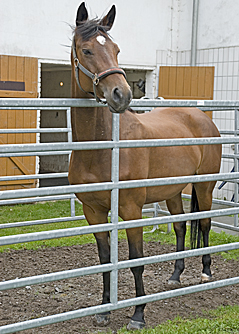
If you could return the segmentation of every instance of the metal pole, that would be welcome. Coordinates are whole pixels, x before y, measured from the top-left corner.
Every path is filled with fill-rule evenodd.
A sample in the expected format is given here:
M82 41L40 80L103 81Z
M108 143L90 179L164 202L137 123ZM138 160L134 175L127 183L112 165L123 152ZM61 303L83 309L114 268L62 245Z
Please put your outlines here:
M113 227L111 234L111 263L116 267L118 263L118 231L117 227L118 223L118 209L119 189L118 188L111 190L111 223ZM112 269L110 277L110 300L112 304L116 304L118 300L118 269ZM119 148L113 148L112 151L111 179L113 183L118 183L119 179ZM119 142L119 114L112 114L112 141Z
M198 23L198 16L199 0L194 0L193 3L193 9L192 24L192 28L191 47L191 60L190 65L192 66L196 66L197 50L197 41Z
M238 144L235 143L235 148L234 152L235 156L234 161L234 168L235 172L238 172L238 160L237 156L238 152ZM238 203L238 184L236 181L234 184L234 202L237 203ZM235 131L237 131L238 129L238 109L235 109ZM234 217L234 226L237 227L238 225L238 214L235 214ZM237 133L235 132L235 136L237 136Z
M71 108L67 108L66 111L67 127L67 131L68 143L72 143L72 136L71 119ZM71 217L75 217L75 196L73 193L70 200L71 210ZM69 155L69 161L70 163L71 152Z

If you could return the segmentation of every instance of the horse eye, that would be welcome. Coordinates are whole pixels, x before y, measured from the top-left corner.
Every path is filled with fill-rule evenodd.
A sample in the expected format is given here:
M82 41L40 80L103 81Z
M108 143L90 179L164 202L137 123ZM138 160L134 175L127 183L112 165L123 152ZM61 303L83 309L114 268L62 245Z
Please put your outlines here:
M82 49L82 51L84 54L85 55L93 55L93 53L88 49Z

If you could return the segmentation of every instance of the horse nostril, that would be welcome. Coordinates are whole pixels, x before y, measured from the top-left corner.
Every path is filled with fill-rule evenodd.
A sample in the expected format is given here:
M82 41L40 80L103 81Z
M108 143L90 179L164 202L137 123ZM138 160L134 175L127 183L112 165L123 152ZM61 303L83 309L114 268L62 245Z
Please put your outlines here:
M112 93L112 97L114 101L114 102L119 103L120 103L123 97L123 95L120 89L116 87L116 88L113 89Z

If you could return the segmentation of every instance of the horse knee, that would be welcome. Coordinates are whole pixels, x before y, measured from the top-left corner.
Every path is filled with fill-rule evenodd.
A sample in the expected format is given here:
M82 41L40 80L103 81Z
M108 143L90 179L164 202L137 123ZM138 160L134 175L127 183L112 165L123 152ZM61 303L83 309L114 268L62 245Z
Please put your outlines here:
M132 273L133 273L133 274L135 278L142 277L142 275L144 271L144 266L139 266L137 267L132 267L130 268Z
M173 224L175 233L177 234L175 235L185 236L186 232L186 222L184 221L182 222L178 222Z
M107 232L103 233L99 233L95 234L95 238L97 243L99 257L100 259L100 263L102 264L109 263L110 261L110 252L109 237L109 233Z

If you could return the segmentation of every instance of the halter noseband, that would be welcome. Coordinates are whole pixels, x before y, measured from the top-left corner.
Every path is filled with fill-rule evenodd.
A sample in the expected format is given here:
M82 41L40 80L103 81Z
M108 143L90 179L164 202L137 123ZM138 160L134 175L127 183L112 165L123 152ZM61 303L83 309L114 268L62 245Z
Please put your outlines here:
M115 73L122 74L125 78L126 80L126 75L123 69L116 67L110 68L98 74L94 74L88 70L81 64L80 64L79 60L77 56L76 49L75 39L73 37L72 46L72 50L73 58L75 69L75 75L77 84L80 89L85 93L90 94L94 96L97 102L104 104L108 103L103 101L97 96L96 90L96 86L99 84L100 80L101 80L110 75ZM86 92L82 87L79 80L79 70L80 70L93 81L93 92Z

